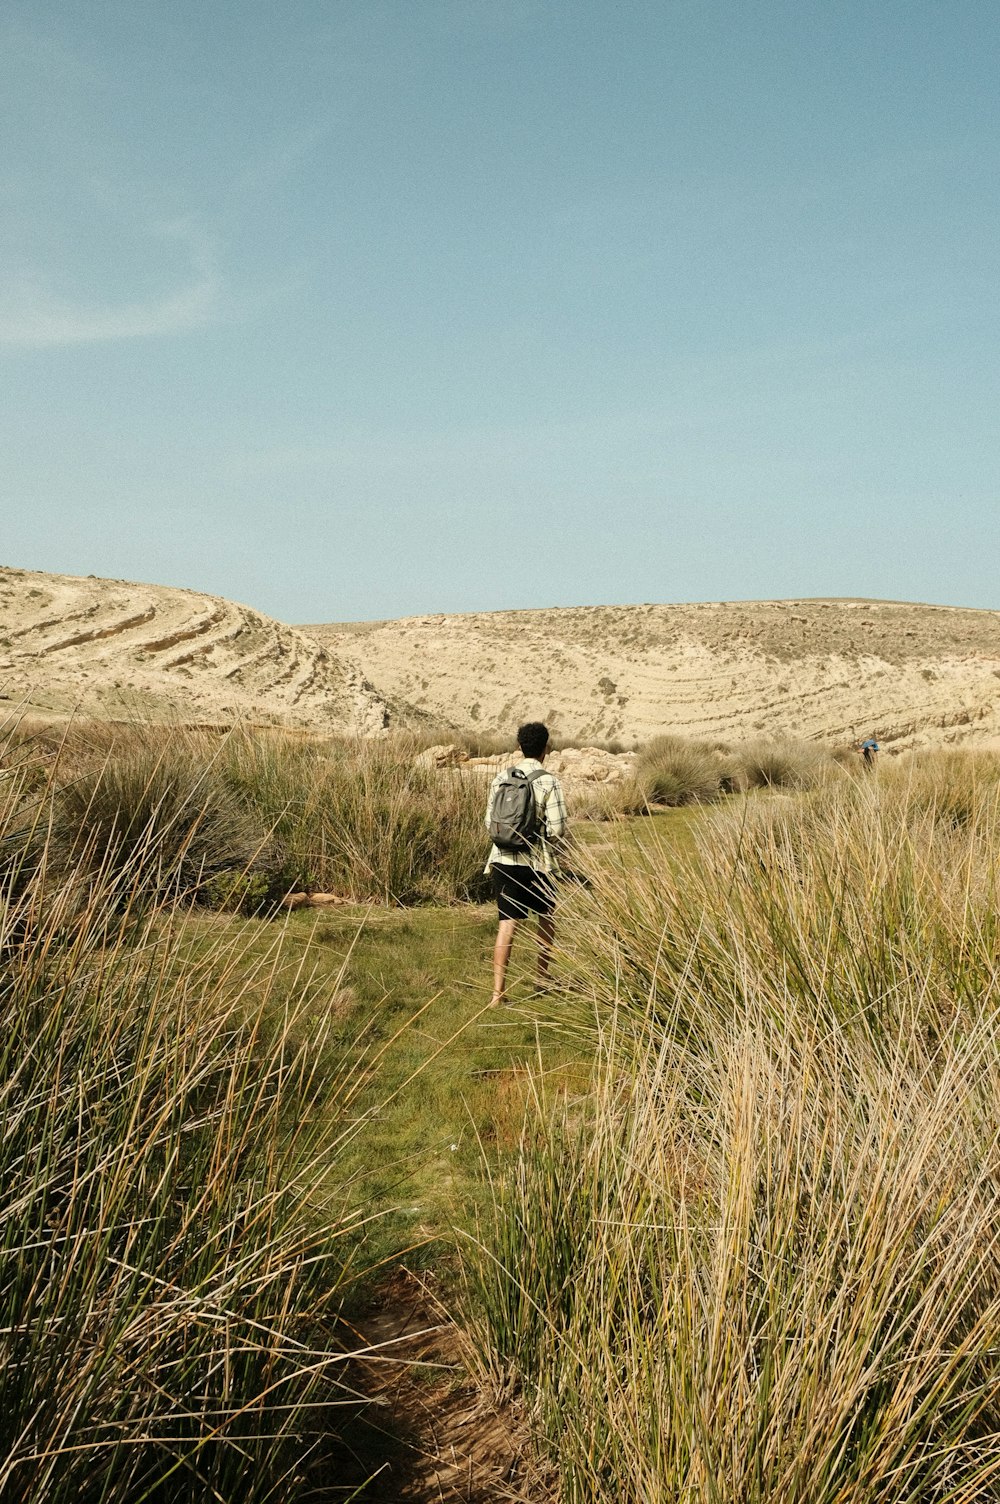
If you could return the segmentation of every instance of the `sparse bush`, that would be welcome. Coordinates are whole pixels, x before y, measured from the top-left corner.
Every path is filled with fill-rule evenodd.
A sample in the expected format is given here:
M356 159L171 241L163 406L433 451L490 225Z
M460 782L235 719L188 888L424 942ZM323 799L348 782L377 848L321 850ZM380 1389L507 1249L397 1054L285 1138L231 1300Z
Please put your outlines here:
M620 755L639 750L639 743L633 741L627 743L615 738L607 739L588 735L566 736L553 735L550 745L553 751L558 751L579 748L595 749L615 755Z
M585 802L584 817L609 818L616 814L643 815L656 808L715 802L721 795L746 792L752 788L808 788L832 774L832 763L824 751L809 743L767 741L733 744L716 739L697 739L668 734L655 738L640 749L630 776Z
M467 757L517 755L514 732L503 733L486 729L464 728L436 724L417 727L408 727L395 733L391 743L401 755L411 758L433 746L457 746Z
M521 756L517 749L515 735L511 732L506 733L464 730L456 738L469 757L487 757L509 755L516 757Z

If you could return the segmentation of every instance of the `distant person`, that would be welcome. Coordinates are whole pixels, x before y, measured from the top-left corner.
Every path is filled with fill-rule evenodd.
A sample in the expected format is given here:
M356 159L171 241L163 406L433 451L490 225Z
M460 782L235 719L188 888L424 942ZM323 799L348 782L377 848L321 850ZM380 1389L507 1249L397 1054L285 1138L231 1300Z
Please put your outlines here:
M873 736L861 743L861 752L865 766L869 769L873 769L876 763L877 756L880 750L879 744L874 737Z
M530 722L520 726L516 736L522 759L493 778L486 810L486 824L493 840L485 871L491 876L498 908L499 924L494 950L492 1007L505 1003L507 971L517 923L533 914L538 916L538 979L543 985L548 974L554 938L555 877L559 874L558 852L564 844L567 816L563 792L558 779L542 767L549 748L549 731L542 723Z

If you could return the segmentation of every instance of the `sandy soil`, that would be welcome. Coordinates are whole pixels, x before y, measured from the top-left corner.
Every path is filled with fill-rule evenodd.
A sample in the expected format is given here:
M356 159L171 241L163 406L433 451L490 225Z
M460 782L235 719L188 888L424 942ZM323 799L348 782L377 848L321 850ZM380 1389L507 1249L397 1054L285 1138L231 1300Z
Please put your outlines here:
M0 699L59 715L74 712L110 718L222 720L239 719L372 733L386 724L386 707L355 665L340 662L324 645L243 605L191 591L122 581L48 574L0 568Z
M369 679L396 709L406 704L439 726L505 731L522 719L541 717L564 739L639 741L662 731L738 739L762 734L848 741L875 732L882 742L898 747L1000 738L1000 612L853 599L579 608L441 616L302 628Z

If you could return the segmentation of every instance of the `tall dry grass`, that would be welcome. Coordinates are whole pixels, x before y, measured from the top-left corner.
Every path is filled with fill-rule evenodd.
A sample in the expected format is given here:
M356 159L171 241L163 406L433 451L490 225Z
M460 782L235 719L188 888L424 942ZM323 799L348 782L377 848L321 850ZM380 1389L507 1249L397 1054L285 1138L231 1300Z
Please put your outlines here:
M188 1499L291 1504L337 1473L339 1417L355 1400L346 1384L338 1312L358 1219L346 1204L329 1204L353 1083L330 1074L330 1013L304 982L290 991L279 980L276 950L250 961L239 924L206 949L148 899L147 863L182 882L185 850L157 852L155 833L129 848L98 845L93 823L68 832L54 765L39 765L23 745L5 747L0 766L0 1497L30 1504L111 1504Z
M366 742L237 729L224 734L192 728L148 725L110 726L91 723L9 737L5 763L12 768L32 748L48 762L54 797L54 841L67 852L67 864L78 864L85 849L96 864L139 867L157 893L171 884L204 901L216 902L220 895L244 896L253 912L273 907L287 892L302 888L394 904L466 900L484 895L483 793L476 781L416 766L408 739ZM150 841L156 845L157 863L150 860Z
M278 870L288 874L290 884L393 904L459 901L482 896L484 850L482 792L474 780L416 765L408 739L377 741L306 741L240 732L230 736L218 753L218 776L272 839Z
M799 790L814 788L835 777L842 769L830 747L793 738L751 738L721 749L724 788L736 791L757 788L777 788Z
M670 734L652 738L638 750L630 777L617 787L614 798L608 801L606 813L642 814L654 807L672 807L716 802L722 795L760 788L810 789L841 776L843 771L829 748L795 739L750 739L736 743Z
M596 1051L598 1065L589 1097L533 1114L518 1163L494 1184L494 1206L466 1260L481 1361L497 1384L520 1388L543 1449L555 1460L564 1500L766 1504L984 1500L1000 1497L1000 953L998 949L1000 786L995 759L925 759L880 775L711 817L697 862L594 865L571 927L576 974L564 1017Z
M643 747L637 757L634 770L634 785L645 804L671 806L709 802L717 798L721 789L722 766L717 747L703 740L672 735L663 735L653 739Z

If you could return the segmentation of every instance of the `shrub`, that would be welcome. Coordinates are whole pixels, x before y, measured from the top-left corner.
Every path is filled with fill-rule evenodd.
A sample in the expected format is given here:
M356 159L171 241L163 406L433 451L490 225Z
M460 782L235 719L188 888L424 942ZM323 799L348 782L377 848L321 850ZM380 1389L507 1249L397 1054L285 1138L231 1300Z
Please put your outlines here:
M995 752L976 750L918 751L878 769L878 780L887 797L901 798L912 811L931 815L937 823L957 829L968 826L982 816L995 800L1000 779L1000 757Z
M581 783L573 790L570 811L572 821L583 820L603 821L611 820L620 815L644 815L649 813L649 805L643 789L633 775L620 780L595 783Z
M237 869L229 869L218 873L201 884L198 891L199 901L209 908L230 913L240 913L251 916L263 914L275 908L283 895L274 893L272 883L267 874L260 872L248 872Z
M45 774L36 761L20 752L15 755L7 748L0 748L0 883L8 897L21 895L37 875L44 856L47 815L44 793Z
M929 1072L927 1057L907 1042L879 1059L864 1045L770 1031L734 1031L695 1063L662 1056L657 1025L636 1052L624 1087L621 1056L604 1058L586 1131L576 1111L534 1136L517 1169L495 1182L496 1205L468 1259L474 1327L495 1383L518 1385L556 1471L563 1500L632 1504L655 1498L686 1498L698 1504L830 1504L849 1497L894 1504L920 1497L995 1498L1000 1364L994 1335L1000 1314L1000 1214L989 1161L999 1144L989 1105L997 1088L997 1029L993 1023L951 1047Z
M204 762L210 760L217 779L252 816L256 825L267 832L271 849L289 879L288 888L312 888L316 880L313 857L316 832L323 818L325 785L332 756L342 753L342 744L313 738L297 738L282 732L237 729L221 740L216 748L205 747L200 754Z
M332 760L322 786L322 814L316 826L315 866L321 877L333 890L398 904L479 897L485 890L482 870L487 846L483 821L484 791L481 781L450 770L437 771L417 767L390 744L374 743L351 749Z
M726 772L734 788L764 788L771 787L797 789L813 787L834 768L833 759L813 743L779 740L758 739L736 744L726 758Z
M399 904L478 897L483 893L482 870L486 849L481 781L450 771L415 767L412 741L407 734L392 740L296 740L278 733L261 735L242 732L229 737L217 756L218 775L271 835L275 860L288 881L288 887L321 888L357 898Z
M393 746L405 760L411 760L422 751L435 746L456 746L468 757L494 756L507 754L516 755L514 730L504 734L492 730L436 724L407 727L394 733L391 740Z
M60 783L56 799L58 829L67 865L84 861L94 869L131 873L152 895L174 890L193 894L206 877L224 870L249 867L262 858L268 844L268 832L219 777L211 762L193 755L193 750L132 732L115 743L99 766L80 769Z
M480 781L414 767L408 741L358 742L243 729L221 734L155 726L110 728L86 725L66 734L55 761L56 850L64 867L138 872L150 897L181 893L201 901L260 913L290 890L323 888L357 898L402 904L481 897L485 891L482 870L486 849Z
M719 795L721 771L718 757L713 747L705 742L668 735L653 738L640 752L635 766L635 781L647 803L673 806L710 801Z

